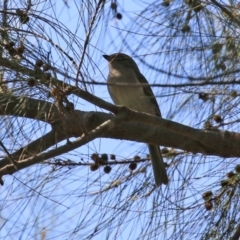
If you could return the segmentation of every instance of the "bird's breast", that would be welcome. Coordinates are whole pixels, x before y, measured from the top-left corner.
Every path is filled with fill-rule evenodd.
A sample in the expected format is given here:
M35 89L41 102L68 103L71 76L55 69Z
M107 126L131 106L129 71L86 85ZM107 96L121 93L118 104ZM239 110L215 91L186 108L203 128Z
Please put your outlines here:
M123 71L113 70L110 75L109 73L108 80L108 90L113 101L116 105L122 105L134 110L141 112L150 113L148 114L156 115L156 111L155 107L152 103L149 96L146 96L143 90L143 86L134 86L134 84L139 84L139 82L136 73L133 71L129 71L127 70ZM120 83L125 84L122 86L116 84L122 84ZM126 85L129 84L131 85Z

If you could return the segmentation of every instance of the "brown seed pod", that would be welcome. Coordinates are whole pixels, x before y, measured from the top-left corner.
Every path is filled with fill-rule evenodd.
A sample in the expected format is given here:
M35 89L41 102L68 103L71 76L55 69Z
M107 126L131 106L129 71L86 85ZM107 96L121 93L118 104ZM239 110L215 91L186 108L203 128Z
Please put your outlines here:
M221 184L221 187L225 187L229 185L229 184L228 180L222 180L220 184Z
M214 54L218 54L221 50L223 46L223 44L219 43L214 43L212 46L212 53Z
M122 14L121 13L117 13L116 16L117 19L120 20L122 19Z
M94 162L98 157L99 159L99 155L97 153L93 153L91 156L91 158Z
M202 195L202 198L205 200L209 200L209 197L210 199L213 195L212 191L206 191L208 192L204 192Z
M12 47L16 44L12 41L10 42L5 44L4 46L6 50L8 50L12 48L14 48Z
M142 159L138 156L134 156L134 161L138 161Z
M35 63L35 66L39 67L39 68L43 66L43 61L41 59L37 59Z
M15 48L12 48L8 49L9 54L13 57L13 56L17 54L16 49Z
M192 6L194 11L196 12L200 12L203 8L203 7L200 3L200 1L196 0L194 2L193 0Z
M109 161L108 160L108 155L104 153L104 154L101 155L101 159L105 162Z
M95 163L96 164L99 166L101 162L101 159L97 153L93 153L91 157L91 158Z
M162 6L167 7L170 5L170 0L163 0L162 5Z
M214 115L213 118L216 123L221 123L223 120L221 116L219 115Z
M219 64L218 67L220 69L223 71L225 71L227 67L226 68L225 62L224 64L223 62Z
M34 87L36 84L36 80L33 78L29 78L27 81L27 82L30 87Z
M224 62L220 62L222 63L216 64L216 69L219 70L225 71L227 67L225 63Z
M16 9L16 13L18 16L22 16L24 12L24 11L20 9Z
M134 171L137 167L137 163L135 162L131 162L129 165L129 169L132 171Z
M199 99L203 99L201 100L206 101L209 99L209 95L205 93L199 93L198 97L199 95Z
M238 94L237 93L235 90L231 92L230 95L231 97L236 98Z
M27 12L20 9L17 9L16 12L20 19L20 21L23 25L24 24L26 23L30 20L28 15Z
M117 8L117 4L114 2L112 2L110 8L114 10L118 9Z
M12 48L9 43L6 43L4 46L5 49L8 50L11 48Z
M16 53L21 56L23 54L25 50L25 47L22 43L20 46L16 48Z
M210 211L213 207L212 201L206 201L205 203L205 207L207 211Z
M184 33L189 32L190 32L191 29L189 25L188 24L184 24L181 31Z
M237 175L232 171L231 171L226 174L228 178L231 178Z
M24 15L20 17L20 22L23 24L27 24L25 23L29 22L30 19L28 15L27 14L26 12L25 15Z
M13 47L15 44L15 42L11 41L9 43L10 47Z
M108 165L104 167L104 172L108 174L109 173L111 172L112 168Z
M95 171L99 168L98 164L94 163L90 165L90 169L91 171Z

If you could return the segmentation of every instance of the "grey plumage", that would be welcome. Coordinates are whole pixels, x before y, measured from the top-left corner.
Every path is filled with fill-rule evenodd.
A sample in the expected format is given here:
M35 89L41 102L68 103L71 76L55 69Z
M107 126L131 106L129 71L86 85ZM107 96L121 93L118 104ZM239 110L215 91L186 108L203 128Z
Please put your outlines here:
M150 86L149 87L147 80L141 73L137 65L133 59L129 56L125 54L121 53L116 53L111 55L103 55L104 58L109 61L109 68L108 83L144 83L148 85L143 86L133 87L108 85L108 90L111 97L113 101L116 105L122 105L134 110L147 113L153 115L161 117L161 113L158 104ZM148 147L152 163L155 181L157 186L168 183L168 178L166 172L165 167L159 147L160 146L149 144L148 143Z

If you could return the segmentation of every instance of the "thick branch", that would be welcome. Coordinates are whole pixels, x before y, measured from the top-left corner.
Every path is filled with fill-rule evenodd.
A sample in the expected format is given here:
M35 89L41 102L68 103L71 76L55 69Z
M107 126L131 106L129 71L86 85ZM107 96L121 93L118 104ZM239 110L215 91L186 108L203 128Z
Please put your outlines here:
M182 149L190 152L227 157L240 157L240 134L226 131L207 131L195 129L178 123L145 114L132 111L128 109L115 106L118 112L125 111L128 117L128 122L123 122L110 131L102 133L101 137L130 140L140 142L145 142ZM55 116L47 119L54 120L55 123L62 124L63 128L58 132L55 133L63 138L62 134L65 133L65 138L81 136L84 133L82 125L88 131L90 131L113 117L111 114L92 112L87 113L76 110L71 114L62 115L53 114L53 109L52 105L42 101L31 99L32 106L38 105L47 107L42 111L48 116ZM28 115L29 105L24 103L21 110L17 113L27 113L23 116L34 118L34 115ZM6 113L11 114L7 107L12 108L11 104L8 104L0 109L1 114ZM47 118L43 117L36 110L36 120L43 120ZM25 103L30 100L28 98L24 98ZM13 96L11 99L16 100ZM15 112L13 116L17 116ZM30 110L29 114L33 112Z
M54 123L60 119L60 114L57 108L54 104L41 100L32 99L27 97L22 96L18 97L10 94L6 94L0 93L0 115L9 115L19 117L25 117L31 119L43 121L47 123L52 124Z
M95 138L99 137L105 132L106 132L111 129L122 121L124 120L125 116L126 115L122 114L110 119L103 123L95 129L94 129L88 133L89 134L84 135L73 142L69 143L65 145L41 154L37 154L37 155L28 159L25 159L17 162L17 168L12 164L7 164L0 169L0 176L2 176L8 174L12 174L22 169L41 162L47 159L58 156L58 155L63 154L84 145L90 141L94 140ZM2 161L9 162L10 162L9 156Z

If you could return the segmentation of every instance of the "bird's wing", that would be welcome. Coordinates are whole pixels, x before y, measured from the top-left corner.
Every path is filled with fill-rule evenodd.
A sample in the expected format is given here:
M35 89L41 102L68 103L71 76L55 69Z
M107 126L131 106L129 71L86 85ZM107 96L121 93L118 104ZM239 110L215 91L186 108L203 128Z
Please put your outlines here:
M160 109L157 102L153 92L148 82L144 76L138 71L135 71L135 73L137 76L140 82L140 83L147 84L147 85L142 87L145 94L149 97L150 101L154 104L156 111L156 116L162 117L161 116L161 114Z

